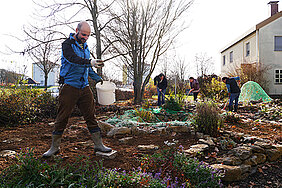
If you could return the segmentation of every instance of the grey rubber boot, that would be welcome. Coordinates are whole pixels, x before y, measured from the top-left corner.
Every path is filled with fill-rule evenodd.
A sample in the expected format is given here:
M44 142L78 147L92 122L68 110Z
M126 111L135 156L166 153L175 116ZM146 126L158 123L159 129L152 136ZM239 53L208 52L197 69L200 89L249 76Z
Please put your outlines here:
M96 152L98 151L107 153L112 151L112 149L103 145L102 141L101 132L99 131L97 132L91 133L92 139L94 143L94 151Z
M51 147L48 151L43 154L43 157L49 157L59 152L60 148L59 148L61 141L62 135L54 135L53 133L52 138L52 142Z

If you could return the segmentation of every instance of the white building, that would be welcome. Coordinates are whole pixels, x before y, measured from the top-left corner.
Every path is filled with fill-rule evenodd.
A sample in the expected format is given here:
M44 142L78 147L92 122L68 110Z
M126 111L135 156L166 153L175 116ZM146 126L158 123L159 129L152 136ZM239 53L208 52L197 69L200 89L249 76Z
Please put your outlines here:
M44 86L45 77L44 76L44 72L40 69L36 63L33 63L32 66L32 79L40 83L39 86ZM60 69L60 65L56 64L55 68L51 71L50 71L48 75L47 86L53 86L58 85L59 73Z
M233 42L225 47L221 52L221 70L222 76L226 76L235 69L239 69L243 66L250 65L255 65L254 68L261 67L268 67L265 70L265 78L268 84L266 90L270 95L282 95L282 11L278 11L278 1L270 1L269 3L271 6L271 16L263 21L259 23Z

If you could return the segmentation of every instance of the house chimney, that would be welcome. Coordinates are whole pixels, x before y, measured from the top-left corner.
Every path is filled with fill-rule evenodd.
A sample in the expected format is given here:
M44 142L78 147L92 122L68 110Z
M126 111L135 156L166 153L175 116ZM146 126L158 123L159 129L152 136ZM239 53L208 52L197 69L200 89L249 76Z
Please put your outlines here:
M271 16L272 16L277 13L278 13L278 2L280 1L269 1L271 2L267 3L271 5Z

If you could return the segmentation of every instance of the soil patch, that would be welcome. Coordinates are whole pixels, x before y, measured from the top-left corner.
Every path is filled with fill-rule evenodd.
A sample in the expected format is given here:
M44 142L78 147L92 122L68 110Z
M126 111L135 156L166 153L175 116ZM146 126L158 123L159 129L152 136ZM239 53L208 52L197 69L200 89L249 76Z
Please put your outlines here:
M118 139L126 137L126 135L109 138L103 135L104 144L118 151L117 157L113 160L107 159L103 159L103 166L107 168L116 168L128 171L138 167L140 165L139 160L143 153L137 149L137 145L146 145L153 144L158 146L161 148L165 146L164 142L167 141L178 140L178 145L182 145L186 149L197 142L198 139L188 134L173 133L169 135L141 135L137 136L127 135L134 137L127 143L121 143ZM5 150L12 150L18 153L25 148L34 148L35 155L39 158L41 158L42 154L49 149L51 142L51 134L53 126L48 124L54 121L53 119L49 119L44 122L39 122L34 124L8 128L0 128L0 151ZM62 141L60 154L58 156L62 158L64 164L72 163L80 156L87 156L92 161L98 161L103 158L95 156L93 146L86 146L82 144L92 139L86 128L86 125L81 117L73 117L69 119L69 127L65 130ZM242 181L225 184L226 187L280 187L282 182L281 171L281 160L274 163L268 163L259 166L257 172ZM250 124L242 123L238 125L226 124L225 129L230 130L235 132L239 132L272 140L276 142L281 142L281 125L273 124ZM15 159L7 157L5 158L1 157L0 160L0 172L15 162ZM52 163L55 161L51 158L46 160ZM98 114L97 117L105 116L105 114ZM153 151L147 153L152 155Z

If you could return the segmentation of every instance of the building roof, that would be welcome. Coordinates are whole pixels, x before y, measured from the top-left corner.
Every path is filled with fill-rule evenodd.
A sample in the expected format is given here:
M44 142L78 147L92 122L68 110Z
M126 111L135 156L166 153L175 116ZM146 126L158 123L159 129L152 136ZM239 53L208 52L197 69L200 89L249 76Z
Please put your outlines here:
M251 28L246 32L235 40L226 46L220 51L221 53L233 46L235 45L252 34L266 25L281 17L282 17L282 11L279 12L270 17L259 23L255 26Z
M28 77L27 84L40 84L40 83L36 81L31 78L29 78Z

